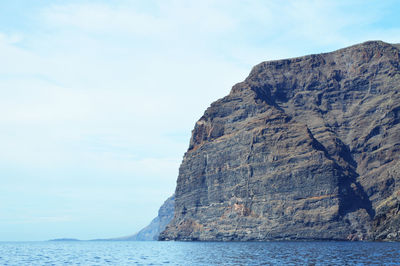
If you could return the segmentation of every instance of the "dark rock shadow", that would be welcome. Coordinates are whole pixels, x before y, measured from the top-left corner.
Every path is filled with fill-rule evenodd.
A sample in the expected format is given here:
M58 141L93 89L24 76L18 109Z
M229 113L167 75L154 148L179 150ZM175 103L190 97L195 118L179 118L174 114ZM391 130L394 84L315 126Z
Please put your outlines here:
M358 174L353 172L350 176L342 176L339 180L339 215L344 216L348 213L356 211L360 209L365 209L371 219L375 218L375 211L372 206L372 204L367 194L364 189L360 183L356 181Z
M339 198L339 215L344 216L348 213L356 211L360 209L365 209L371 219L375 218L375 211L372 206L372 203L363 187L357 180L359 174L353 169L357 169L357 163L354 159L351 153L349 148L339 139L339 151L338 155L350 165L351 167L344 168L337 163L335 159L330 156L325 146L320 143L317 139L316 140L309 129L308 132L313 139L313 144L312 144L315 149L323 151L326 157L331 160L335 162L335 169L339 174L338 182Z

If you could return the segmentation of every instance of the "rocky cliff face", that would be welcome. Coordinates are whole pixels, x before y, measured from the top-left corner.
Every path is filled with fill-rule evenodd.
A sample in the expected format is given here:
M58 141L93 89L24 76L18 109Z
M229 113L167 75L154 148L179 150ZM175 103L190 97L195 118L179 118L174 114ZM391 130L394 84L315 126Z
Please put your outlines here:
M150 224L141 230L137 233L133 235L125 237L110 239L108 240L117 240L121 241L125 240L130 241L148 241L157 240L160 234L166 227L171 221L174 215L174 195L173 195L167 199L160 208L158 212L158 216L152 220Z
M219 241L240 240L400 240L400 56L399 46L377 41L372 41L328 53L283 60L264 62L254 67L246 80L234 86L229 95L211 104L194 128L189 148L180 167L176 190L175 217L160 236L160 240L215 240Z

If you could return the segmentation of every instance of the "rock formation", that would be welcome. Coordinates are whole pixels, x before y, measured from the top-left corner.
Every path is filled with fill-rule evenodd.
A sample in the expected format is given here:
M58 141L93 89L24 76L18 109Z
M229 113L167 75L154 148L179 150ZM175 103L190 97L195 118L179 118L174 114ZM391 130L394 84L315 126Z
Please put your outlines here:
M109 239L107 240L128 241L148 241L157 240L160 234L166 227L171 221L174 215L174 195L173 195L167 199L160 208L158 212L158 216L152 220L150 224L141 230L137 233L133 235L124 237Z
M213 103L195 125L189 147L180 166L175 196L175 214L173 220L161 234L159 240L245 241L280 240L400 240L400 46L377 41L371 41L332 52L282 60L264 62L254 67L247 78L233 87L229 95Z

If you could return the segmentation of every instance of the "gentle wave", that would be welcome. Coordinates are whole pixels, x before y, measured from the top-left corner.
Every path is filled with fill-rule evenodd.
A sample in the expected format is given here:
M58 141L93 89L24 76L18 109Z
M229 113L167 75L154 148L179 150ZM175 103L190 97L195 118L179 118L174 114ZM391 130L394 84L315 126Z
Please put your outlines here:
M87 241L67 242L0 242L0 265L328 265L352 265L356 264L363 265L375 264L380 265L400 264L400 243L345 242L127 242L113 242Z

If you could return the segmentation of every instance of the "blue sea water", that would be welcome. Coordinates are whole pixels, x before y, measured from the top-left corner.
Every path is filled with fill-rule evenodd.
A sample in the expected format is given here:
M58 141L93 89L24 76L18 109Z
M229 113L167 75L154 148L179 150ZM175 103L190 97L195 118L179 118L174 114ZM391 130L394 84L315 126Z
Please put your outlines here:
M400 265L400 243L343 242L212 242L118 242L84 241L72 242L68 241L62 242L0 242L0 265L375 265Z

